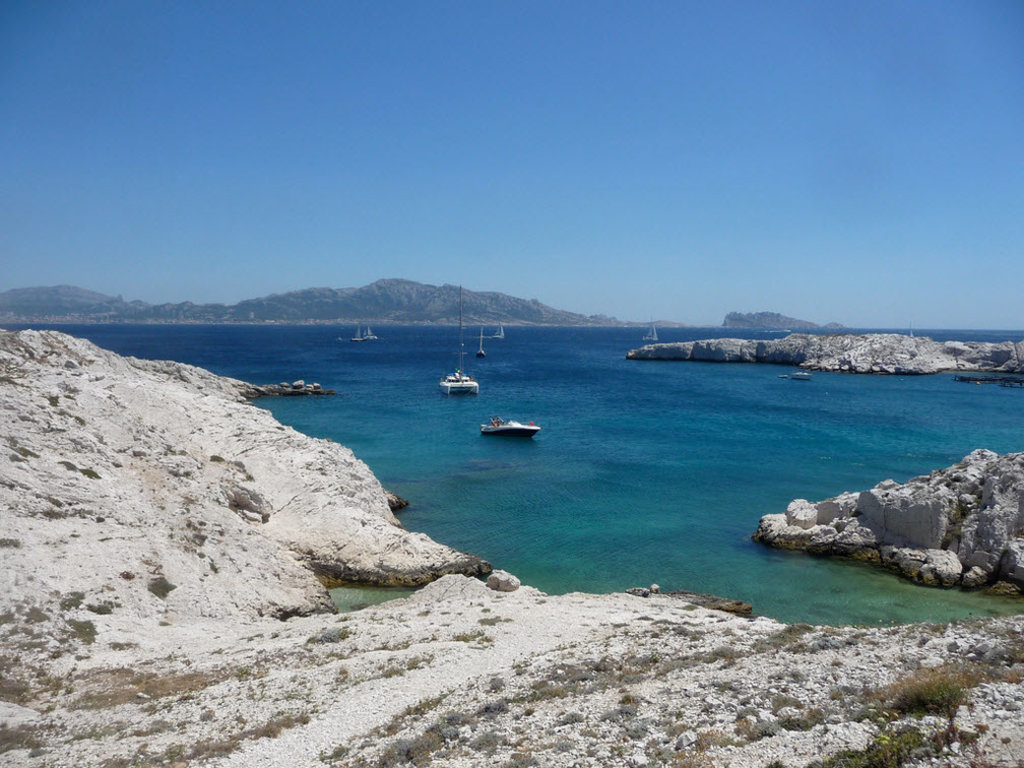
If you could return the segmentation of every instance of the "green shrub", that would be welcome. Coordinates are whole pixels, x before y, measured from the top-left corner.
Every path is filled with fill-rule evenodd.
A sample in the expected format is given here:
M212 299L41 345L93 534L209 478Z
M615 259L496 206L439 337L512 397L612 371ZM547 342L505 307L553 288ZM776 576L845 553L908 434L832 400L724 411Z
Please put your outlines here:
M170 583L165 577L161 576L151 580L148 585L148 590L153 594L161 599L165 599L170 592L177 588L174 584Z
M822 761L811 764L811 768L900 768L910 758L911 754L921 749L925 744L925 737L918 729L911 729L897 734L883 733L879 735L863 750L845 750Z
M84 600L85 596L84 592L80 592L76 591L71 593L66 597L61 600L59 604L61 609L65 611L75 609L81 606Z
M924 715L937 715L952 720L961 704L965 703L971 690L979 681L978 675L968 669L955 667L940 667L932 669L920 669L883 690L882 696L888 708L899 714Z
M92 644L95 640L97 632L94 624L90 621L84 621L68 620L68 624L77 639L86 644Z

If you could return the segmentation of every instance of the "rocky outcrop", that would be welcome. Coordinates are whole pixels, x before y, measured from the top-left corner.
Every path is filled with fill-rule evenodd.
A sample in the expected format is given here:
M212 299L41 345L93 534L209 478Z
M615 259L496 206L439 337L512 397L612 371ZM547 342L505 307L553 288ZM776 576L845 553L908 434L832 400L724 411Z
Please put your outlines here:
M332 389L325 389L318 383L312 383L308 384L302 380L298 380L290 384L285 382L275 385L255 385L244 383L240 391L243 396L250 399L263 397L335 395L336 391Z
M717 362L769 363L797 366L811 370L838 372L909 375L937 373L943 371L1024 373L1024 342L938 342L926 337L915 337L896 334L791 334L781 339L753 340L728 338L648 345L628 352L626 358L636 360L673 360Z
M798 499L790 503L785 513L763 516L754 539L778 548L803 549L816 554L847 556L882 564L915 581L930 585L974 588L997 585L1006 592L1024 593L1024 453L1001 455L979 449L954 466L899 484L889 479L864 492L848 493L816 503Z
M200 617L285 617L334 609L325 587L344 582L392 585L422 584L446 573L480 574L490 570L485 562L403 529L390 510L385 492L368 468L342 445L308 437L278 423L268 411L252 406L240 396L245 384L184 364L125 358L61 333L26 331L0 334L0 490L1 594L66 621L88 621L99 631L131 633L137 624Z

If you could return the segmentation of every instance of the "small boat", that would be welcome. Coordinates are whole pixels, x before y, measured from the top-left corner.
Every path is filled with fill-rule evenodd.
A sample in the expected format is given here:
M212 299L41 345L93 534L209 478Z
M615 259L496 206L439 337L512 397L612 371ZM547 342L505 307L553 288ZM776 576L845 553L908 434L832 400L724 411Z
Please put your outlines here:
M475 379L465 373L463 367L464 348L463 339L463 318L462 289L460 285L459 306L459 366L454 373L448 374L439 381L440 390L447 395L460 394L478 394L479 386Z
M446 375L440 382L440 388L443 393L447 395L458 394L477 394L479 390L479 385L472 377L464 373L461 369L457 369L454 373Z
M658 342L658 337L656 327L652 321L649 330L647 334L642 337L642 340L647 341Z
M526 424L513 420L505 420L498 417L492 417L489 423L480 425L480 430L482 435L488 435L522 437L532 438L541 428L531 421Z
M812 378L812 374L807 371L799 371L790 375L790 379L798 381L810 381Z
M373 332L368 325L366 329L363 333L362 338L363 341L372 340L378 340L378 338Z
M352 342L361 342L365 340L365 338L362 332L361 326L357 326L357 330L355 335L349 339Z
M486 353L483 347L483 328L481 328L480 333L480 345L476 355L478 358L482 358L486 357Z
M489 337L491 338L498 339L504 339L505 337L503 326L499 323L499 327L496 333Z

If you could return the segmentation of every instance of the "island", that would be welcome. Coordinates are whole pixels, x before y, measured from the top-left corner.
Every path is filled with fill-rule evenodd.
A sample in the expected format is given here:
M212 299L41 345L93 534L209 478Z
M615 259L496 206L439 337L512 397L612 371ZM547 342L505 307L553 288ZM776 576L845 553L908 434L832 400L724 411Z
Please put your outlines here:
M739 605L709 603L690 593L664 593L655 585L613 594L547 595L486 562L405 529L392 514L382 485L350 449L300 434L245 400L243 383L179 363L125 358L56 331L0 332L0 753L5 766L107 768L118 766L348 768L359 766L733 766L887 764L1012 766L1024 752L1024 616L892 627L836 627L781 624ZM958 539L980 541L986 526L970 527L971 514L987 515L986 492L1011 503L991 455L973 457L948 495L966 506ZM337 613L328 589L336 585L424 585L400 599L350 613ZM827 523L819 503L810 529ZM965 498L976 486L983 497L972 507ZM812 522L804 508L792 521Z
M868 374L920 375L947 371L1024 373L1024 342L1007 341L998 343L950 341L938 342L926 337L887 333L855 334L851 333L825 334L792 333L780 339L760 340L721 338L682 342L650 344L627 352L626 359L717 362L763 363L801 367L808 370Z

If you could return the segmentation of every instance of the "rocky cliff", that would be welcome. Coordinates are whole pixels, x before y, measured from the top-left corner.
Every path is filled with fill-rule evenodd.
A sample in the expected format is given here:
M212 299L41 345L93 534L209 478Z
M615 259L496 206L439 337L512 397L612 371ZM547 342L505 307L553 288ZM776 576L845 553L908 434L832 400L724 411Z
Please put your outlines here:
M978 449L956 465L900 484L889 480L861 493L848 493L815 503L800 499L791 502L785 513L763 516L754 539L778 548L804 549L812 553L844 556L880 563L919 583L942 586L991 587L1014 593L1024 593L1024 453L1001 455Z
M123 358L84 341L54 332L0 332L0 408L4 455L0 461L0 538L3 542L0 593L31 601L71 600L97 625L123 629L134 622L184 618L270 615L279 617L333 610L325 583L420 584L446 573L480 573L487 564L403 529L391 513L382 486L364 464L343 446L299 434L240 397L245 385L188 365Z
M770 363L797 366L810 370L857 373L892 374L929 374L944 371L985 372L1024 372L1024 342L938 342L926 337L915 337L896 334L790 334L780 340L749 340L728 338L648 345L628 352L626 358L636 360L681 360L716 362Z

